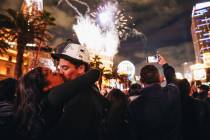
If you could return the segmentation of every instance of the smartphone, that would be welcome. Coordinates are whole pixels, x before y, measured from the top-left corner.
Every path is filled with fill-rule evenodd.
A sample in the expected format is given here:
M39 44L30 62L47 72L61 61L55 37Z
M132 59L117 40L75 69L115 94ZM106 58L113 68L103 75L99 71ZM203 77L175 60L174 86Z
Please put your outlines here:
M158 56L156 55L152 55L154 56L148 56L147 58L147 62L150 63L157 63L158 61Z

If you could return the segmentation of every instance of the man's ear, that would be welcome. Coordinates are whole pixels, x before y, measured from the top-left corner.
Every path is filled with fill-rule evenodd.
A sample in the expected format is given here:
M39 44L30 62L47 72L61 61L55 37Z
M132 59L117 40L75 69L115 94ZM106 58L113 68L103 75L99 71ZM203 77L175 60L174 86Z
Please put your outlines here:
M78 73L80 74L84 74L85 72L85 65L80 65L78 68Z

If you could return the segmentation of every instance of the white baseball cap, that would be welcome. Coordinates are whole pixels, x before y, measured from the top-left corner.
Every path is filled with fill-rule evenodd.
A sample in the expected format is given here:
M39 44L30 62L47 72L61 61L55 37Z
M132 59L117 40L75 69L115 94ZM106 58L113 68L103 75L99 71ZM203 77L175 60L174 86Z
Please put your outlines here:
M72 43L68 43L60 53L52 53L51 56L55 59L59 59L61 58L66 59L71 61L72 60L77 60L88 63L89 65L90 61L89 54L88 50L87 50L85 45L76 44Z

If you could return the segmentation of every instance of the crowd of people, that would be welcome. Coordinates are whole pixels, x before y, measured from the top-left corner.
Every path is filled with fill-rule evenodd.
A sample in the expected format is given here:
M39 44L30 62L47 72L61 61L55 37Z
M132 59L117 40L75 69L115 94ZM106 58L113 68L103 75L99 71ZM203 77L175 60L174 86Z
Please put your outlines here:
M195 140L207 138L210 127L210 107L208 101L208 91L209 87L200 83L190 83L185 79L181 80L177 80L175 74L175 69L167 63L164 57L159 54L159 59L158 64L162 66L166 84L162 86L163 80L158 69L152 64L145 65L140 71L140 82L130 86L127 95L119 89L112 89L105 97L101 94L99 89L95 84L100 76L99 70L89 68L90 61L88 52L85 46L68 41L60 45L57 52L52 54L52 58L58 62L58 72L52 72L48 67L36 67L17 80L10 78L0 81L0 138L4 139L39 140L54 140L143 140Z

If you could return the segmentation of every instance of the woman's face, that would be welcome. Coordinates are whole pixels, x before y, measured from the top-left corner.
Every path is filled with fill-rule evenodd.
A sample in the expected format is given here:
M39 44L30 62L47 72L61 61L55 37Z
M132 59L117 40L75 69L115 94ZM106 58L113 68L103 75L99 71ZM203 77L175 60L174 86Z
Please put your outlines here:
M46 80L47 80L48 84L43 90L46 91L50 90L50 89L63 83L64 81L62 77L59 73L53 73L52 70L48 69L50 68L43 67L42 70Z

